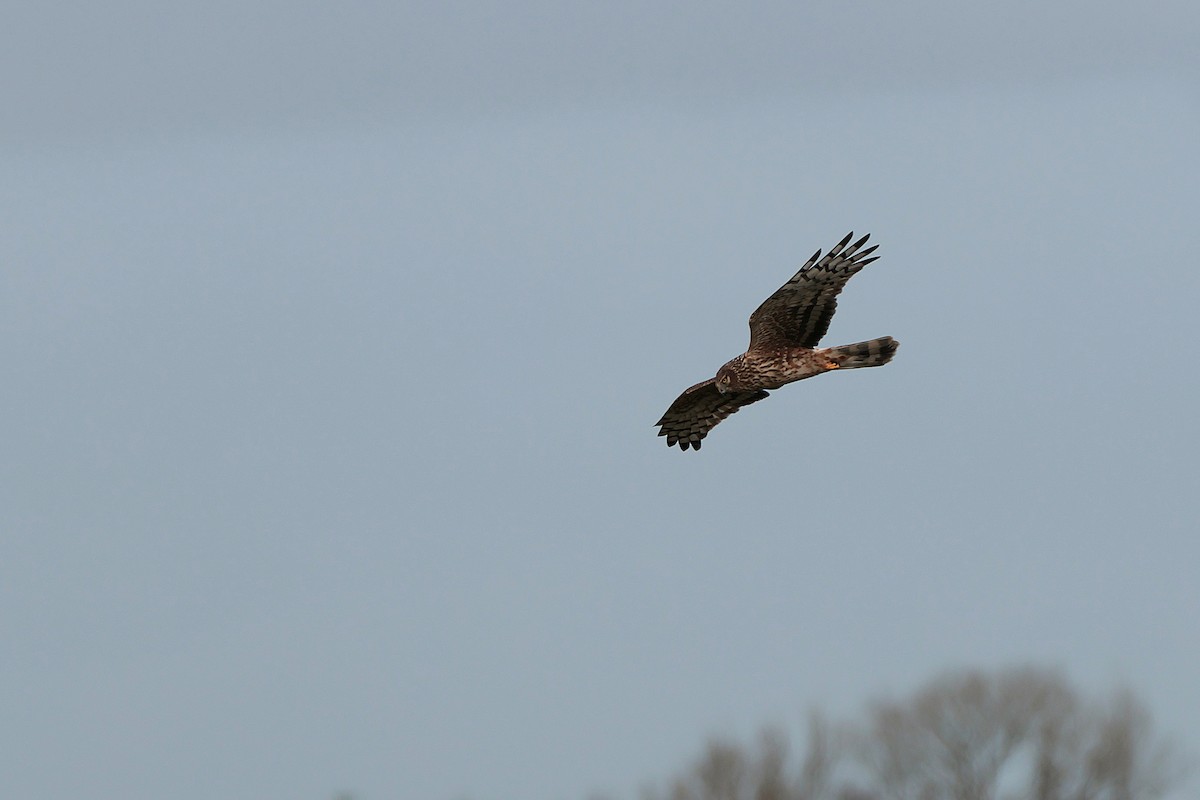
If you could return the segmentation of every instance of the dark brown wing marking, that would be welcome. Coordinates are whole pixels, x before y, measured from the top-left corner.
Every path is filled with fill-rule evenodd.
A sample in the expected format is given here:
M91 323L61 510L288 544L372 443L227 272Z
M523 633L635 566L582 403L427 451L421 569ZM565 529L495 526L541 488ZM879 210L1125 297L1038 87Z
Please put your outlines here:
M768 392L763 390L721 393L717 390L714 378L688 388L674 401L660 420L655 424L661 427L658 435L666 436L668 446L679 445L683 451L692 447L699 451L701 442L712 428L742 407L768 397Z
M788 347L815 347L827 331L837 306L837 296L850 278L867 264L878 259L866 257L876 250L877 245L860 251L861 246L869 239L868 234L847 247L853 235L852 231L822 258L820 250L787 282L760 305L750 317L751 339L749 349Z

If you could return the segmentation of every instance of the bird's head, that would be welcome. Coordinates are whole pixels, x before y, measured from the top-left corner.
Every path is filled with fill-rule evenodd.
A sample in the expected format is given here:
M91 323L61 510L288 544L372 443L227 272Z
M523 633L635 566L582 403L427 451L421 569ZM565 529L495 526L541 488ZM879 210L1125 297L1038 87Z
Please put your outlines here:
M739 383L736 371L727 364L720 369L717 374L715 380L715 385L718 391L722 394L732 391L738 388Z

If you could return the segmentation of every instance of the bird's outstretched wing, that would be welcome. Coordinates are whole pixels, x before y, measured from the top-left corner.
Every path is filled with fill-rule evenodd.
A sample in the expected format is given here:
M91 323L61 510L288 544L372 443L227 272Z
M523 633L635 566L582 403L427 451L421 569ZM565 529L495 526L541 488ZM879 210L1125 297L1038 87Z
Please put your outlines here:
M868 239L869 234L850 245L852 231L822 258L819 249L793 277L759 306L749 319L751 333L750 350L758 348L799 347L815 348L827 331L837 306L837 297L849 278L878 257L867 258L878 246L860 250Z
M678 444L683 451L692 447L699 451L701 442L712 428L742 407L768 397L766 390L719 392L713 378L687 389L674 401L656 425L660 426L659 436L666 436L668 447Z

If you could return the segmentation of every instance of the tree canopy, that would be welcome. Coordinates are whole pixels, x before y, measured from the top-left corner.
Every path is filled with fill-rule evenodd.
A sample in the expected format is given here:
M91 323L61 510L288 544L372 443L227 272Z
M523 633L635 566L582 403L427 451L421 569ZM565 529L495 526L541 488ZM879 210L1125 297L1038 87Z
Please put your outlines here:
M1129 690L1096 699L1085 698L1058 673L1030 667L993 672L961 671L942 675L902 700L881 700L869 705L861 719L832 724L816 713L811 717L803 755L794 759L785 733L766 729L752 747L721 740L710 741L699 759L662 790L646 790L645 800L1016 800L1157 800L1181 783L1184 773L1177 751L1154 731L1149 712Z

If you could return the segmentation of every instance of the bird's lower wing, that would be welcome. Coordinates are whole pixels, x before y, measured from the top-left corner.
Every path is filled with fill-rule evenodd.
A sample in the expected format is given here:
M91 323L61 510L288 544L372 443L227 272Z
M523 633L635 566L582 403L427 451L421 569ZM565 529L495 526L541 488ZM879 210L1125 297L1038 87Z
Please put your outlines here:
M770 396L766 390L720 393L716 387L714 378L695 385L684 391L671 405L656 425L660 426L659 436L666 436L668 446L679 445L682 450L693 448L700 450L701 442L712 428L742 407Z

